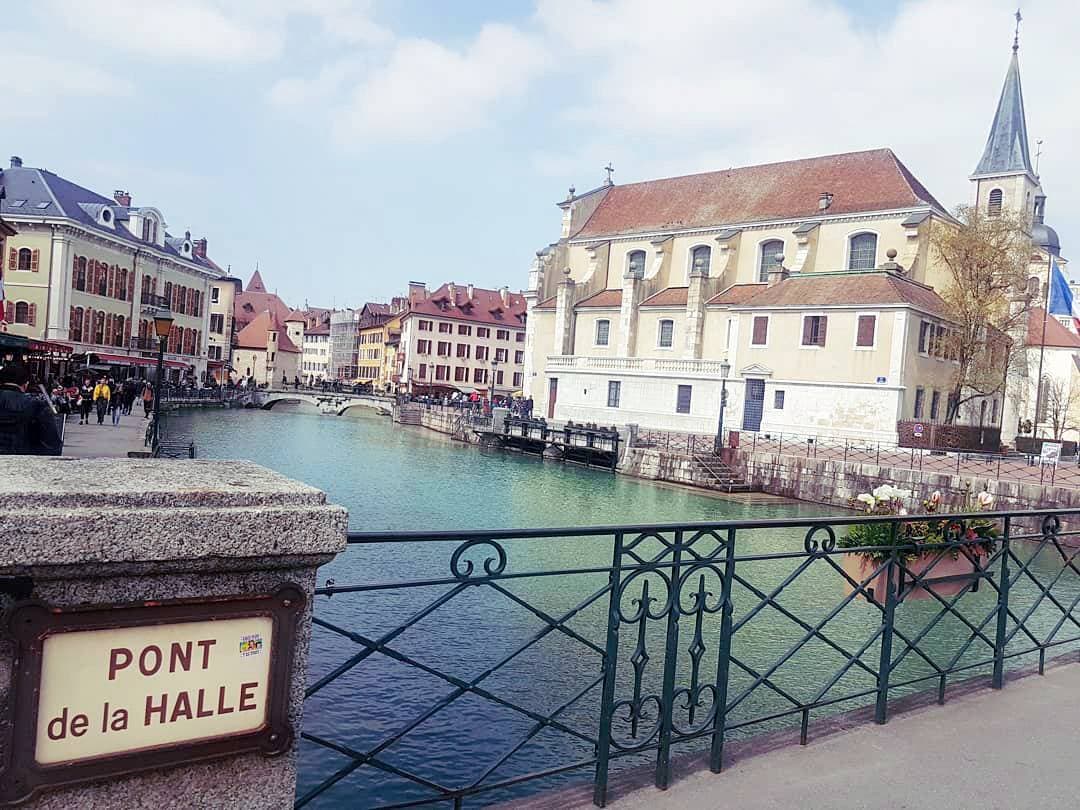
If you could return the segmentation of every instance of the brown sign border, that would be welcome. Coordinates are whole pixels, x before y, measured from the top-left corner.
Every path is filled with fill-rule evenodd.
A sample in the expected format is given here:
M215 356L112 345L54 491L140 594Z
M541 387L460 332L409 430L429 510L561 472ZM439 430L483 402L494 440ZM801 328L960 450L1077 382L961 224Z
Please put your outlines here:
M306 601L304 592L294 584L286 584L273 593L216 598L137 602L61 609L36 600L17 603L12 612L7 627L17 646L11 703L13 716L6 747L8 754L0 781L0 805L19 804L43 789L114 777L242 753L260 752L271 757L289 751L295 735L289 719L291 677L298 619ZM44 638L58 632L122 628L269 615L273 619L267 723L257 731L104 756L90 760L43 766L34 760Z

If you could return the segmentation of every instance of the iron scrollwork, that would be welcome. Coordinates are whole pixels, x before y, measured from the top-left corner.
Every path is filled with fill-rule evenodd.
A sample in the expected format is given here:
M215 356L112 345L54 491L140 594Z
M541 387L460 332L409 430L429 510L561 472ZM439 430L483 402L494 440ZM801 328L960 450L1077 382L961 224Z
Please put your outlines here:
M820 525L811 528L807 533L804 540L804 548L807 554L818 556L824 555L834 551L836 546L836 535L831 525ZM819 542L815 535L820 532L825 532L825 539Z
M466 542L461 545L453 552L450 562L450 568L454 577L461 580L471 579L475 570L474 561L463 558L465 554L474 548L486 546L493 550L495 556L488 556L483 560L482 567L487 576L494 576L504 572L507 562L507 554L502 545L493 540L485 538L477 538Z

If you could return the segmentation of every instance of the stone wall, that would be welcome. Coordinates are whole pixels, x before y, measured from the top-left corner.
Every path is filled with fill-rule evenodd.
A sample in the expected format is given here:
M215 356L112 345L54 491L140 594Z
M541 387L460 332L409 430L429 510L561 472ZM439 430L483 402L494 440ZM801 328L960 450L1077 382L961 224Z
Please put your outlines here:
M652 448L629 447L627 442L617 468L619 473L649 480L659 480L703 488L710 488L708 476L695 465L691 457L667 452Z
M1001 447L1000 437L1001 431L996 427L983 427L968 425L935 423L918 420L905 420L897 423L899 447L950 450L954 449L998 453Z
M941 491L945 509L964 510L968 494L986 490L994 495L997 509L1050 509L1080 506L1080 489L1027 484L976 475L939 473L893 468L881 465L743 451L735 451L732 461L736 468L745 470L749 480L766 492L796 499L831 505L847 507L851 499L884 483L913 491L913 507L935 491Z

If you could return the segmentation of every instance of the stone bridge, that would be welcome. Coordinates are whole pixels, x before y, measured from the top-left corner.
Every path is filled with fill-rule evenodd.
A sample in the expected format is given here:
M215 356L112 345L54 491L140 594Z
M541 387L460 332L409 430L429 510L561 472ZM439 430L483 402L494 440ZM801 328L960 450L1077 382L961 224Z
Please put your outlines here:
M392 410L392 400L369 395L359 395L342 393L313 391L272 390L255 392L252 404L263 409L270 410L277 404L283 402L302 402L315 406L324 414L342 415L348 410L355 407L366 407L388 415Z

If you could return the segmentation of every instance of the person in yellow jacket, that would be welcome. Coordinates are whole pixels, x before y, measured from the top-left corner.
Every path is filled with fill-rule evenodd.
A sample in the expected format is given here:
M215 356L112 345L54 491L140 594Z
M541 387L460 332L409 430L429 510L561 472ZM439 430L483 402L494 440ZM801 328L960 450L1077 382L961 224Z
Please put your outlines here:
M93 399L96 410L97 420L97 424L102 425L109 405L111 393L106 378L101 378L95 386L93 394Z

